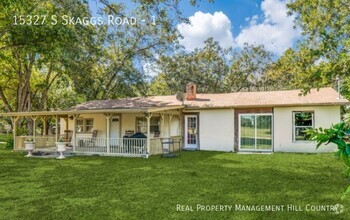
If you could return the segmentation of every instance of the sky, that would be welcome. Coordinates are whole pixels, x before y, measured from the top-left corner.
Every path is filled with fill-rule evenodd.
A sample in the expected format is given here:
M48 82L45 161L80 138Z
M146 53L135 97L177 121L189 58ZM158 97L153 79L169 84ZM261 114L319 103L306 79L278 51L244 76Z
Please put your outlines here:
M264 44L267 50L278 56L282 55L285 50L294 46L297 40L300 39L301 33L300 28L294 28L294 16L287 16L286 0L217 0L213 3L203 2L197 7L190 6L186 0L183 0L180 5L180 9L183 11L183 15L189 19L192 24L176 24L184 38L180 39L180 43L184 46L187 51L192 51L194 48L204 46L203 42L210 37L219 42L222 47L227 48L231 47L235 49L243 47L244 43L255 44ZM90 6L94 12L97 5L96 0L90 0ZM122 2L129 6L131 5L130 1L114 0L109 1Z
M242 48L244 43L255 44L264 44L269 51L278 56L282 54L287 49L294 46L296 42L300 37L301 32L299 28L294 28L294 16L287 16L286 1L276 0L218 0L213 3L202 3L201 6L196 8L184 7L184 15L190 19L192 25L181 24L177 27L185 38L180 41L188 50L192 50L203 45L203 41L209 37L213 37L217 41L219 41L221 46L225 47Z

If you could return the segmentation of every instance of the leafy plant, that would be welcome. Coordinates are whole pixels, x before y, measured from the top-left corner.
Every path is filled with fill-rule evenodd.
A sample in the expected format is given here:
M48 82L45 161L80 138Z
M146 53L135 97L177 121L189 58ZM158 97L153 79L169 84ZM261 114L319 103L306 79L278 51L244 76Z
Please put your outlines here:
M12 150L14 146L14 141L12 137L10 137L6 142L5 149Z
M312 129L307 130L307 132L310 136L310 140L316 141L317 144L316 149L318 149L322 144L326 144L333 143L337 145L338 149L335 155L337 158L341 158L347 166L347 170L345 172L345 176L348 178L350 174L350 158L349 160L350 154L350 124L343 122L336 124L327 129L320 128ZM343 199L350 192L350 184L342 196Z

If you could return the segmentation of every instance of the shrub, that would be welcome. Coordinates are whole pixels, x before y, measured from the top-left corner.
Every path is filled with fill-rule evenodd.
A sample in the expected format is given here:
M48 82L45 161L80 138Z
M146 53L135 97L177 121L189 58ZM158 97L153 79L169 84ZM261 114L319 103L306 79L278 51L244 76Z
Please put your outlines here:
M5 146L5 150L6 149L12 150L14 147L14 141L12 137L10 137L7 141Z

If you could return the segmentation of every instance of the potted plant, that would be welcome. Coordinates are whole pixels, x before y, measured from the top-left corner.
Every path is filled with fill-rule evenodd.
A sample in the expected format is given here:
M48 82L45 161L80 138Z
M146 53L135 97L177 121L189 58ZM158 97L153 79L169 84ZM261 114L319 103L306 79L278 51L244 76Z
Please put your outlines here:
M25 142L24 140L25 150L29 153L25 156L27 157L31 157L32 155L32 153L35 148L35 141L34 143L33 139L27 139Z
M63 159L65 158L63 154L64 151L65 153L66 149L66 141L65 143L64 139L61 138L57 143L56 141L57 151L58 151L60 155L56 158L59 159Z

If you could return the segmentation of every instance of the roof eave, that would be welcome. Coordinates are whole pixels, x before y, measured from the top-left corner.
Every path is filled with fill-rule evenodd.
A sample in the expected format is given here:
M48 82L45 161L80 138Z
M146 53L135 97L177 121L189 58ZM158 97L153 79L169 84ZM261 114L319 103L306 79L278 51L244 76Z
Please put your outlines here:
M185 109L186 110L213 109L226 109L245 108L255 108L274 107L294 107L313 106L341 106L345 105L350 104L350 102L345 102L339 103L341 102L337 102L333 103L313 103L293 104L286 104L266 105L244 105L224 106L186 106Z
M77 110L73 110L51 111L44 111L22 112L16 112L4 113L0 113L0 116L4 117L23 116L21 117L28 116L44 116L55 115L60 116L64 115L83 114L87 114L108 113L149 113L163 111L179 109L181 109L185 107L181 105L181 106L158 107L146 108L134 108L112 109L95 109Z

